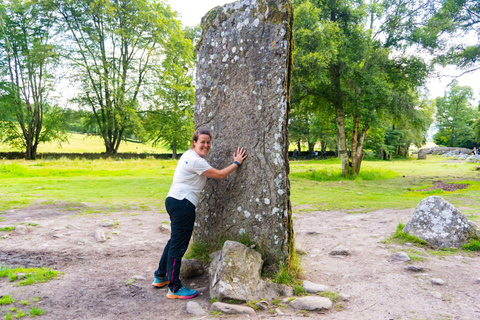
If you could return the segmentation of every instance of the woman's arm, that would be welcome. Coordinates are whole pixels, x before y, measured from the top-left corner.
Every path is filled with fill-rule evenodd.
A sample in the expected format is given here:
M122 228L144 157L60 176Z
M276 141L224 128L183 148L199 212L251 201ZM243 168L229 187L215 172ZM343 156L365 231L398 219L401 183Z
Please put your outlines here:
M202 173L202 175L211 178L218 179L222 179L226 177L232 173L242 164L243 160L247 157L246 150L243 148L237 148L237 152L233 154L234 162L234 163L225 168L220 170L213 168L209 169ZM238 165L235 163L237 161Z

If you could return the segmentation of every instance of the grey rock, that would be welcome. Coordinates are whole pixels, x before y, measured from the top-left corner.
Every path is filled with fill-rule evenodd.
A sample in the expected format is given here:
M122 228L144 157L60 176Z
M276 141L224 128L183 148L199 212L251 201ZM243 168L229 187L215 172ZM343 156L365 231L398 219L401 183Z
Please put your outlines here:
M323 297L313 296L308 296L306 297L298 298L290 302L289 305L293 308L299 310L305 310L309 311L318 310L328 310L332 308L333 304L331 300L327 298Z
M17 279L20 280L24 279L26 277L26 273L16 273Z
M64 236L61 234L53 234L53 238L61 238Z
M434 278L430 280L433 285L443 286L445 283L445 281L441 279L435 278Z
M134 276L130 278L141 281L145 281L147 279L143 276L139 275L134 275Z
M441 299L442 299L442 294L438 292L431 292L431 294L434 298Z
M480 278L478 278L475 280L475 284L480 284Z
M202 20L202 35L198 45L196 77L196 98L194 114L195 129L206 128L212 130L213 140L211 150L205 159L215 168L224 168L232 163L232 154L238 146L247 148L248 157L232 175L222 180L208 179L196 211L197 215L194 240L214 245L224 239L237 239L245 234L254 241L267 266L286 260L289 246L293 240L293 233L289 231L292 226L288 172L288 117L290 89L289 77L291 64L293 10L291 0L279 0L273 1L259 0L254 1L239 1L212 9Z
M343 302L344 301L349 301L351 298L351 296L347 294L341 293L340 292L340 296Z
M351 252L349 249L341 248L334 248L329 254L333 256L348 256L352 253Z
M278 316L282 316L286 314L279 308L276 308L275 311Z
M410 261L410 257L404 252L398 252L394 254L394 259L400 261Z
M303 286L304 290L308 293L315 294L321 292L327 291L329 288L328 286L314 283L306 280L304 281L303 282Z
M27 232L27 228L25 226L21 225L17 225L14 230L14 233L18 235L25 235Z
M98 243L99 242L105 242L107 239L104 231L100 230L96 230L94 233L94 236Z
M415 272L423 272L424 270L424 268L422 267L412 265L408 265L410 266L405 267L405 270Z
M213 260L210 264L209 270L210 286L210 296L220 299L233 299L243 301L260 300L264 298L270 300L280 296L288 295L293 293L293 289L287 286L273 283L262 280L260 276L263 263L261 255L257 252L240 243L233 241L226 241L221 251L212 254Z
M190 278L200 276L204 274L205 273L205 269L204 265L200 260L196 259L182 259L182 262L180 272L181 276L185 278Z
M160 225L159 229L161 233L165 233L169 234L171 231L171 227L170 225L166 225L162 224L163 225Z
M264 311L268 310L270 306L269 305L266 301L260 301L256 303L255 302L255 306L260 310Z
M428 153L427 149L420 149L418 153L418 157L416 158L421 159L426 159L427 155L427 151Z
M99 225L102 227L113 227L114 225L115 224L111 221L104 221Z
M219 311L225 314L243 314L254 315L255 313L254 309L249 307L239 305L235 305L219 302L214 302L211 307L211 311Z
M436 196L430 196L419 203L416 208L411 219L402 230L407 233L418 237L426 241L435 248L445 248L456 247L458 248L467 243L472 239L476 239L480 238L480 232L477 226L466 217L457 209L443 198Z
M193 301L189 301L188 303L187 301L186 309L187 313L200 317L208 315L207 314L207 313L198 303Z

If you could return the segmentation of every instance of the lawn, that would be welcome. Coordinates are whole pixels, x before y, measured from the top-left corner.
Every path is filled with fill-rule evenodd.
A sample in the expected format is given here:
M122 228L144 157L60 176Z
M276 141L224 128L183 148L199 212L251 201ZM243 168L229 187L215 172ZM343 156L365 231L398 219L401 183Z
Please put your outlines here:
M68 143L64 143L59 146L57 142L43 143L39 144L37 152L42 153L100 153L105 152L105 147L100 136L91 136L75 133L70 133L68 138L69 142ZM172 153L166 146L160 145L154 147L149 143L140 143L136 142L122 141L118 151L121 153ZM5 144L0 144L0 152L19 151L25 151L23 150L13 149L9 146ZM184 152L182 150L178 152Z
M430 195L442 196L476 220L476 210L480 205L480 174L475 169L475 164L451 161L441 156L429 156L428 160L364 161L360 175L355 179L343 179L340 175L340 163L339 159L290 162L291 198L295 213L299 210L294 207L302 204L302 210L346 210L353 213L385 208L399 209L415 207L422 199ZM58 201L68 202L73 211L80 213L107 213L120 208L135 208L163 210L163 202L170 186L177 161L148 159L142 160L63 160L15 161L0 161L0 213L12 208L24 207L41 202L49 204ZM470 185L468 189L446 192L440 190L426 191L418 191L433 185L438 180L450 183L464 183ZM80 203L90 203L88 211L76 207ZM92 205L99 208L92 211Z

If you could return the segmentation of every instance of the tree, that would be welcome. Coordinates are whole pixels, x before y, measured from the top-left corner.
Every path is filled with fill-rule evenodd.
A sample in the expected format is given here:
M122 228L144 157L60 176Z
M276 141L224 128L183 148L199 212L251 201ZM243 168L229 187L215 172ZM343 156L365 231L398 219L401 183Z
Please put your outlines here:
M193 107L195 103L195 89L193 79L193 69L195 60L194 56L195 52L193 42L195 33L190 29L185 29L185 31L180 31L169 39L160 68L156 70L156 75L158 79L157 85L154 93L154 102L150 107L144 122L150 140L153 140L154 144L161 142L169 146L172 150L172 159L176 158L178 148L187 148L190 142L194 131L193 112Z
M435 144L451 147L472 147L475 139L474 128L472 128L473 123L478 114L470 102L473 96L472 88L465 86L459 86L457 81L453 81L449 87L449 91L445 93L444 97L436 97L436 104L437 109L436 120L436 124L439 130L434 137Z
M425 63L420 58L404 56L392 58L389 46L402 43L398 32L392 37L387 36L392 32L389 28L377 32L373 29L375 19L389 19L382 16L383 12L374 6L365 6L362 1L307 1L296 2L297 8L294 29L296 44L294 55L293 90L298 90L298 100L310 99L314 101L311 105L318 109L326 109L336 118L338 149L341 159L343 176L359 174L364 153L363 148L368 130L382 123L383 119L403 116L414 111L417 94L416 90L424 81L427 74ZM381 41L383 31L385 39L397 39L389 44ZM347 141L350 141L350 156L347 150Z
M13 146L26 148L25 157L29 160L36 158L38 143L55 139L66 140L62 132L62 121L52 121L62 115L60 109L48 105L48 94L52 87L51 78L52 69L58 61L57 47L52 44L52 31L55 20L54 15L43 7L39 1L18 0L4 1L0 6L0 119L4 140Z
M137 113L151 78L151 72L155 66L155 58L161 55L171 34L177 32L179 27L174 14L167 5L155 0L54 0L55 7L62 20L62 26L69 34L68 40L71 47L68 57L72 66L78 74L77 80L80 85L81 93L76 100L80 105L90 107L105 144L107 154L116 154L126 130L134 132L141 130L141 120Z

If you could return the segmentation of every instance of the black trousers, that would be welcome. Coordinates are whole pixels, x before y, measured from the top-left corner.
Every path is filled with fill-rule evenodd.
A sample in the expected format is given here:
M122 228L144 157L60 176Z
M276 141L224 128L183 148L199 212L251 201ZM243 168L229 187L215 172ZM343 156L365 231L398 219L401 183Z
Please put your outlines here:
M177 292L182 286L180 279L179 279L181 263L182 258L186 251L192 234L195 220L195 207L188 199L178 200L171 197L167 197L165 203L166 209L170 217L171 223L171 236L164 249L158 268L155 272L155 276L160 278L166 275L170 282L168 286L172 292Z

